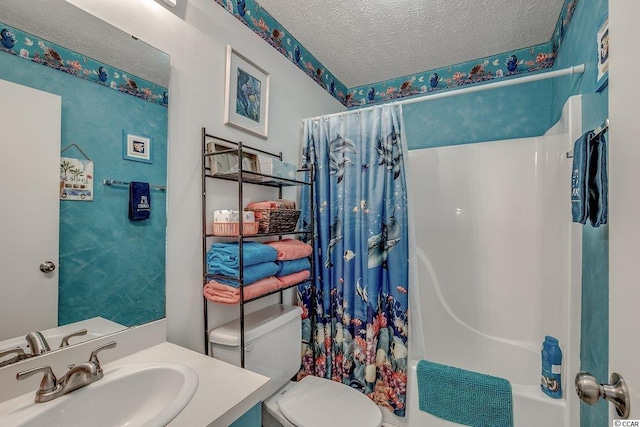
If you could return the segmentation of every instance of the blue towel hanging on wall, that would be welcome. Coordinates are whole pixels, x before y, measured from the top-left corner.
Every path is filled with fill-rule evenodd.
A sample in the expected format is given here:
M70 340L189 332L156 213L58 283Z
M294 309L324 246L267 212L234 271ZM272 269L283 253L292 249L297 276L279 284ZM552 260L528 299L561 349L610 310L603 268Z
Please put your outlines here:
M596 227L607 223L608 219L608 185L607 162L607 142L604 133L601 133L593 143L594 154L592 158L594 163L593 183L591 184L592 192L594 200L593 207L589 207L591 212L590 217L592 225Z
M589 216L589 207L588 180L590 164L589 142L593 135L593 131L588 131L575 141L573 152L573 164L571 180L571 202L573 222L585 224Z
M589 220L594 227L606 224L608 219L608 186L607 163L607 142L603 131L597 134L592 131L588 131L575 141L574 146L573 164L571 180L571 193L572 215L573 222L584 224Z
M130 221L140 221L149 219L151 206L150 197L150 188L148 183L144 182L131 182L129 186L129 205L128 216Z

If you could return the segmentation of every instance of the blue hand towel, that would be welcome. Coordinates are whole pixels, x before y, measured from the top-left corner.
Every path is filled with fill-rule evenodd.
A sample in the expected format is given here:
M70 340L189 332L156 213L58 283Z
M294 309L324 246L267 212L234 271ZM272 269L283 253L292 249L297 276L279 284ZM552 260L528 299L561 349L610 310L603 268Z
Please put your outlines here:
M212 263L220 264L230 268L239 268L240 261L240 257L238 253L238 243L214 243L211 247L207 254L207 262ZM243 252L244 256L243 265L248 266L265 262L275 262L277 258L278 254L277 250L271 246L260 242L243 242Z
M419 409L441 418L459 424L476 427L513 427L512 391L510 383L504 379L423 360L418 363L417 370Z
M276 274L278 270L278 265L274 262L267 262L243 267L243 279L244 285L249 285L259 280ZM208 265L209 273L239 278L239 269L230 267L223 264L209 263ZM235 287L238 287L239 283L233 280L221 279L216 279L216 281Z
M594 178L592 183L594 199L595 199L593 206L595 212L591 215L592 224L595 228L608 222L608 183L607 162L608 158L607 147L607 141L603 132L593 143L597 146L594 147L594 159L595 165Z
M571 189L572 217L574 222L585 224L589 216L588 186L589 166L590 168L589 141L593 135L593 131L588 131L574 142L573 157L573 164L571 180Z
M138 221L145 220L150 218L150 210L151 206L150 199L150 191L149 184L145 182L131 182L129 185L129 203L128 216L130 221Z
M310 270L311 267L309 259L305 257L300 259L284 261L276 261L279 267L279 271L277 272L276 277L282 276L299 272L305 270Z

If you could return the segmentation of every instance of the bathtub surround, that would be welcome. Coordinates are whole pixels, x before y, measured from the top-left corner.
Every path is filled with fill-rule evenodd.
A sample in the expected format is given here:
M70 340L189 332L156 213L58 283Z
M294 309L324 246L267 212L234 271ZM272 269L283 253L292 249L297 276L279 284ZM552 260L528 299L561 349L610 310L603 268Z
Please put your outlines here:
M417 302L421 309L422 323L411 327L422 327L425 345L423 359L509 380L514 396L514 425L519 427L538 426L540 419L530 414L543 414L548 425L577 426L579 410L575 394L557 400L546 397L540 390L541 364L540 344L546 335L557 337L562 345L564 370L562 389L571 390L571 374L579 369L581 226L571 223L570 190L571 160L565 156L581 132L581 100L577 97L569 100L561 121L543 136L409 151L409 183L421 183L411 187L410 197L421 217L416 222L416 242L418 259ZM410 410L410 422L435 423L433 417Z
M403 158L405 148L401 106L386 105L368 110L304 120L304 164L317 170L313 187L315 220L303 216L303 223L316 225L315 232L318 236L314 253L318 279L314 288L311 284L299 287L300 304L303 308L303 364L300 376L311 374L341 382L368 395L380 406L388 409L398 416L404 416L406 404L406 372L408 356L408 226L405 169ZM308 205L310 193L303 190L303 205Z

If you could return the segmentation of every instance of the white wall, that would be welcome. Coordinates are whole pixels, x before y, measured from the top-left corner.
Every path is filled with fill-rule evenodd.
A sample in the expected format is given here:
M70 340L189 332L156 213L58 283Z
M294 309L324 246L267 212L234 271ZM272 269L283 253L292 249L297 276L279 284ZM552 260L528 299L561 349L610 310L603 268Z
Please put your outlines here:
M297 163L302 130L302 118L344 110L343 106L283 56L212 0L179 0L175 9L153 0L124 1L120 0L67 0L72 3L169 54L171 59L169 122L167 268L167 321L169 341L197 351L204 351L202 287L201 220L201 128L205 126L210 133L272 151L283 151L285 161ZM269 139L265 141L223 124L225 53L227 43L269 72L271 76L269 123ZM223 182L219 187L221 194L212 201L219 208L234 208L235 186ZM222 308L212 304L212 324L220 324L238 315L237 308ZM247 196L257 198L263 194L252 189Z
M640 86L635 81L636 77L633 73L640 64L640 57L637 52L638 28L637 22L640 15L640 3L622 0L609 0L609 20L611 55L609 59L609 109L610 115L609 146L609 240L610 244L609 263L609 374L617 372L624 378L631 396L631 419L640 419L640 369L637 364L640 357L640 341L633 325L637 324L638 302L640 298L640 287L638 283L638 260L640 256L640 227L638 220L640 201L638 194L640 146L638 142L638 100L640 96ZM610 413L614 413L613 406L609 405ZM607 378L597 378L604 383Z

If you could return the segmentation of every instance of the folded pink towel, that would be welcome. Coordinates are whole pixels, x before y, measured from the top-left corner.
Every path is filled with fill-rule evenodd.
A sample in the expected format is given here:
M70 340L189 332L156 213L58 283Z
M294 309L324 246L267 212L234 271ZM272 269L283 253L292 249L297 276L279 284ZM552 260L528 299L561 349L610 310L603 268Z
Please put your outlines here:
M280 261L293 260L310 256L313 250L310 245L295 239L285 239L280 241L268 242L267 244L273 247L278 251L277 260Z
M247 205L245 209L248 210L271 209L296 209L296 205L295 201L291 200L283 199L277 199L275 200L271 200L256 202L252 202Z
M309 278L310 274L310 270L304 270L302 271L283 276L277 278L280 282L282 287L289 287L304 281Z
M228 285L222 284L214 280L210 280L204 287L203 294L209 301L228 304L236 304L240 302L240 289ZM248 300L278 289L282 286L280 281L273 276L271 276L257 281L249 285L244 286L244 299Z

